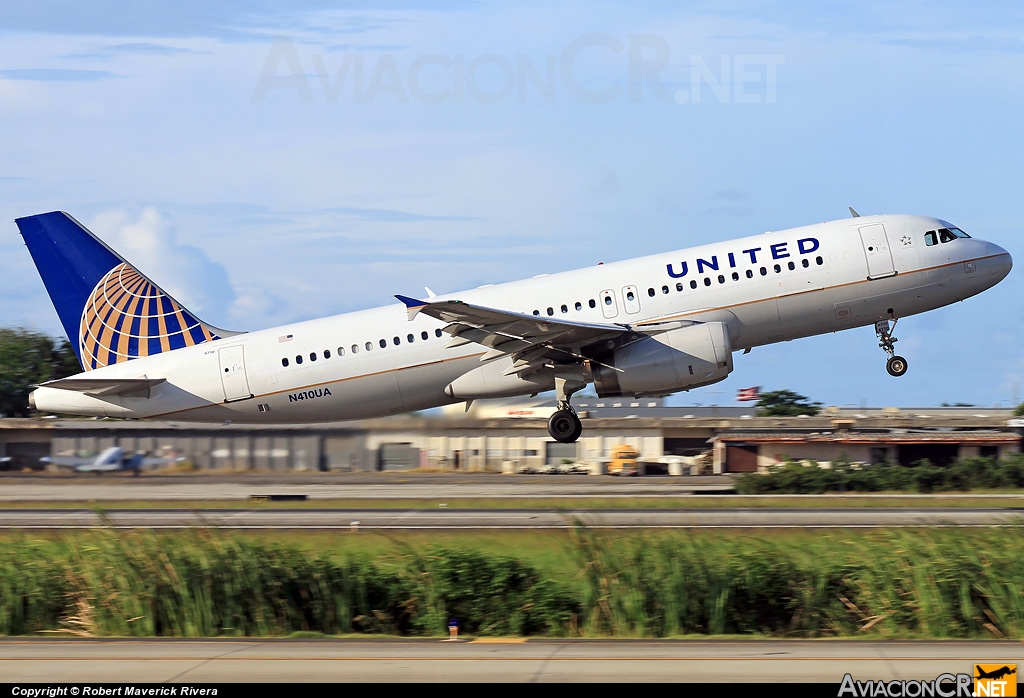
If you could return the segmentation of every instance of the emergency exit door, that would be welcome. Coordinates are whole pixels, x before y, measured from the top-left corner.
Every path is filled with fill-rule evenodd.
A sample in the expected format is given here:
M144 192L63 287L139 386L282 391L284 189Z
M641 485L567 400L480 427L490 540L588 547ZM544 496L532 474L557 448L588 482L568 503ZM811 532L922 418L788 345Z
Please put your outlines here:
M248 399L253 397L248 384L244 361L244 349L243 345L221 348L218 353L220 368L220 372L224 394L224 401L229 402Z
M859 228L863 246L867 261L869 279L882 278L895 275L896 273L890 248L884 226L880 224L874 224Z

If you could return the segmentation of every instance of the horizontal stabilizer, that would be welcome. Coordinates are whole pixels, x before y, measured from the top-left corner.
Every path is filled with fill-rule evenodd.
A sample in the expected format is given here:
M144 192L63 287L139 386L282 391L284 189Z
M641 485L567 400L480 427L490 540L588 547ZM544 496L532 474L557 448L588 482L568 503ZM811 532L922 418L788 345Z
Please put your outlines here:
M41 384L35 387L53 388L83 393L90 396L99 397L118 395L148 397L149 389L166 381L165 378L106 379L82 378L65 378Z

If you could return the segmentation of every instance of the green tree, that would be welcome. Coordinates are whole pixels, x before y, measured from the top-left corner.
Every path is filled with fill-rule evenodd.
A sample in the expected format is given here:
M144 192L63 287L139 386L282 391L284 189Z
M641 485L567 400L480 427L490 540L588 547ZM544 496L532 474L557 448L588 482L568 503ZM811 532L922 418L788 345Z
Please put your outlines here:
M0 328L0 416L17 417L30 416L28 397L33 385L79 373L82 369L69 342L64 339L55 339L43 334L20 328Z
M808 398L788 390L781 390L770 392L762 393L757 404L758 416L782 416L815 415L819 413L822 403L816 402L808 402Z
M1014 411L1014 415L1019 417L1024 416L1024 403L1023 403L1019 405L1018 405Z

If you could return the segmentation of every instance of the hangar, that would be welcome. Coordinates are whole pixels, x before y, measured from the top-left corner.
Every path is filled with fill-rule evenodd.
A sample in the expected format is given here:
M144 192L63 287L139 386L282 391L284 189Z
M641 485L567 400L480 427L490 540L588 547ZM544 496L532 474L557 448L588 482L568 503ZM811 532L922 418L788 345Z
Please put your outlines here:
M627 443L637 451L649 474L669 471L665 464L668 456L703 457L704 472L727 473L750 472L787 458L828 462L841 458L870 463L888 459L910 463L925 457L941 465L963 455L998 455L1019 450L1024 423L1014 419L1009 408L826 408L816 417L759 417L748 407L670 407L657 400L580 400L579 411L588 429L576 444L558 444L547 434L546 421L554 406L543 401L491 401L477 403L466 413L462 405L430 415L413 415L345 423L295 426L210 425L86 419L0 419L0 457L9 457L11 469L38 468L40 456L74 455L88 458L111 446L163 456L181 456L198 470L321 471L402 470L421 468L457 471L500 471L506 466L538 468L567 461L586 463L607 459L613 446Z

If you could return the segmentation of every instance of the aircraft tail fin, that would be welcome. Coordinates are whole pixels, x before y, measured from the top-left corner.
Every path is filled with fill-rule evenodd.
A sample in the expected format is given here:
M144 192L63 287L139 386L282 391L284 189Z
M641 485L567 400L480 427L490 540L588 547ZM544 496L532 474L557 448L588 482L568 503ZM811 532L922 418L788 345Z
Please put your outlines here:
M238 334L217 329L201 321L101 241L67 213L57 211L16 219L16 223L81 364L86 371Z

